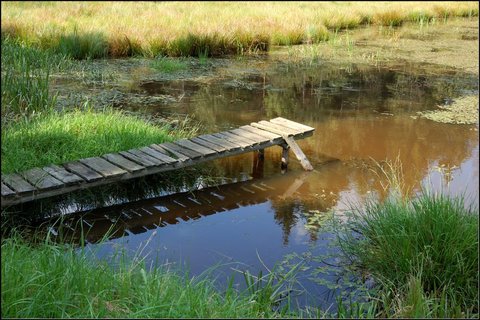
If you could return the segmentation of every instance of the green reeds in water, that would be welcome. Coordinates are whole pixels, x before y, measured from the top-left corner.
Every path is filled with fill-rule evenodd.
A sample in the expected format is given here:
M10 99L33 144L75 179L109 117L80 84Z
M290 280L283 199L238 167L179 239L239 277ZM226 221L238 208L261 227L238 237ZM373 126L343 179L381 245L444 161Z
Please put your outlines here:
M68 66L68 61L63 56L54 54L48 51L44 51L27 46L16 40L12 40L7 36L2 38L1 52L2 56L1 68L2 96L2 107L1 111L2 119L2 126L20 118L28 118L35 115L48 113L54 109L56 97L49 92L50 75L52 71L59 70Z
M106 260L99 260L85 247L75 249L72 245L55 244L48 240L36 244L26 243L20 236L16 235L10 238L2 240L1 293L2 297L1 312L2 317L11 318L54 317L58 318L82 317L175 318L179 317L198 318L223 318L228 317L243 318L278 317L285 313L273 311L271 302L275 297L275 285L271 282L255 289L253 293L236 291L231 281L224 293L215 288L211 276L212 270L198 277L188 277L163 266L148 268L141 257L142 251L130 261L122 253L113 266ZM270 297L265 300L256 297Z
M340 237L340 243L345 254L351 262L370 273L380 284L380 308L384 310L383 316L408 317L468 317L478 315L478 229L479 225L478 208L465 207L463 198L453 198L423 190L414 200L405 200L397 192L381 203L373 200L368 201L363 209L354 210L349 217L348 228L354 232L345 232Z

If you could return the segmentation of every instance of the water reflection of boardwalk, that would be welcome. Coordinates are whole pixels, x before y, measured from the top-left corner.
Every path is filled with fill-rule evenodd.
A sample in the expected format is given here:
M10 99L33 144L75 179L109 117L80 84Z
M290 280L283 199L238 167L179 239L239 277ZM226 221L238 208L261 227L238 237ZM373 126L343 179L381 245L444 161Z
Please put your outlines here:
M120 205L107 208L98 209L92 212L75 214L61 224L57 223L53 229L62 228L65 235L79 239L80 224L84 231L88 230L86 240L93 243L99 241L108 231L112 232L108 238L112 239L145 232L149 230L174 224L184 221L199 219L203 217L235 209L241 207L263 203L269 200L279 202L292 197L304 184L311 173L304 172L300 174L278 176L267 179L256 179L224 185L217 187L211 187L193 192L180 193L153 199L143 200L125 205Z
M236 129L213 134L203 135L188 139L182 139L172 143L168 142L130 150L106 154L100 157L92 157L66 163L61 166L53 165L41 168L33 168L24 172L2 175L1 191L2 207L44 198L56 196L74 191L155 174L161 172L176 170L212 160L258 150L263 156L263 150L268 147L279 145L283 147L282 164L286 165L288 161L288 151L290 147L306 170L313 169L294 140L313 135L314 128L279 117L268 121L254 122Z

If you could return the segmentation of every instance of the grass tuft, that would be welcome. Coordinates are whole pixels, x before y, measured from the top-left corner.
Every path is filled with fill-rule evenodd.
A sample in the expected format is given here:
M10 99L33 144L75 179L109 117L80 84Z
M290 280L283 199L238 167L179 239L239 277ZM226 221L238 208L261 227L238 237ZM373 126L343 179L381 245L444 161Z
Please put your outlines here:
M423 191L418 197L410 201L405 200L396 194L381 203L371 200L366 203L365 209L354 210L349 218L349 226L356 234L349 233L339 238L344 252L351 262L370 272L382 285L384 290L393 292L391 296L399 295L400 299L385 303L384 308L396 310L398 316L437 316L441 315L449 317L459 316L459 309L466 315L478 314L478 229L479 225L478 208L466 208L462 198L449 198L443 195Z

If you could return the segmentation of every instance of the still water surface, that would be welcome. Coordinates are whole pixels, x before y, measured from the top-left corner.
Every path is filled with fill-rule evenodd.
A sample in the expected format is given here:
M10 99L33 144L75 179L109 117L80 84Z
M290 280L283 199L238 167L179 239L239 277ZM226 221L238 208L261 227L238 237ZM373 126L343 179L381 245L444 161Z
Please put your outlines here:
M292 153L288 172L280 171L281 148L273 147L266 150L265 161L260 164L252 153L214 161L220 176L235 183L217 187L206 187L198 191L162 196L85 212L81 216L85 227L93 226L86 237L87 245L99 256L108 256L120 249L133 257L143 257L147 265L166 263L188 268L191 275L198 275L215 265L220 264L213 272L221 286L231 274L236 274L236 282L241 288L243 278L237 270L248 270L254 275L278 265L285 266L294 253L303 257L307 267L298 276L299 284L308 292L299 296L297 303L303 305L312 299L325 308L335 302L334 291L312 279L315 268L326 265L311 256L334 255L324 262L335 265L335 247L330 247L332 235L324 226L332 214L339 216L353 204L360 204L369 196L385 197L384 178L378 175L375 162L401 160L404 182L416 192L423 186L454 195L465 194L468 204L479 205L478 166L479 160L478 125L455 125L438 123L418 117L417 111L431 110L465 94L478 93L478 77L442 67L401 63L381 66L293 63L283 59L267 57L235 60L221 59L209 61L207 66L199 66L173 77L164 77L142 61L112 60L97 63L95 68L115 72L117 80L114 85L86 81L81 89L100 102L105 100L116 107L150 113L189 115L202 124L204 132L215 132L279 116L312 126L316 129L313 136L298 142L314 167L314 172L304 172ZM78 83L58 78L56 85L59 91L79 90ZM115 229L109 241L100 245L96 244L115 222ZM322 275L324 279L335 281L335 275ZM73 217L70 226L79 225Z

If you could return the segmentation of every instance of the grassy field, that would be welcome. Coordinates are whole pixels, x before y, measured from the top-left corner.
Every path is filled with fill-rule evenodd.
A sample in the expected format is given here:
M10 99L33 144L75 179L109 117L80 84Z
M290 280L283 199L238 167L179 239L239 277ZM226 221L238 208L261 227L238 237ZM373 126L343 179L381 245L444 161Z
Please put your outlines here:
M315 43L327 40L337 29L351 29L364 25L398 26L405 22L412 21L422 24L433 21L443 21L454 16L465 17L478 16L478 4L474 2L336 2L290 2L286 3L274 2L204 2L198 3L166 2L115 3L103 2L36 2L32 3L2 2L2 18L1 25L2 35L10 34L38 47L52 49L79 59L85 58L130 56L138 54L153 57L160 55L179 56L188 56L238 54L268 50L271 45L290 45L304 43Z

